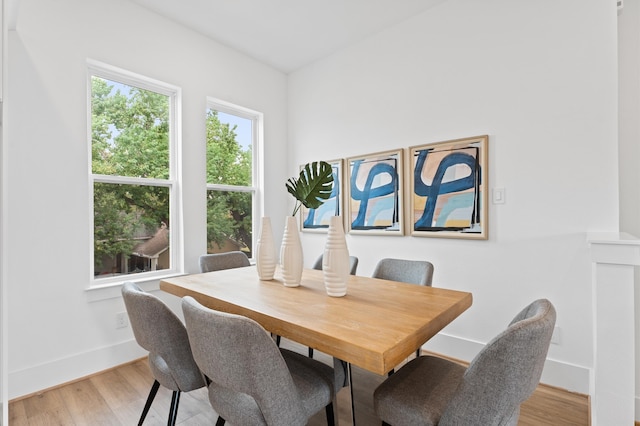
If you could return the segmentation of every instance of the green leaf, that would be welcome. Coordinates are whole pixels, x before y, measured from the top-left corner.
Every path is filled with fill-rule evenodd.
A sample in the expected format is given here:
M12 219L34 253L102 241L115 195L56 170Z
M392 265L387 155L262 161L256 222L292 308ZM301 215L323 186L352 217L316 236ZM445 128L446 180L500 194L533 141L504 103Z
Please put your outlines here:
M324 161L320 161L306 164L301 171L298 179L294 178L289 178L285 184L287 191L296 198L297 201L292 214L294 217L301 205L311 209L316 209L322 205L331 195L333 187L333 171L331 165Z

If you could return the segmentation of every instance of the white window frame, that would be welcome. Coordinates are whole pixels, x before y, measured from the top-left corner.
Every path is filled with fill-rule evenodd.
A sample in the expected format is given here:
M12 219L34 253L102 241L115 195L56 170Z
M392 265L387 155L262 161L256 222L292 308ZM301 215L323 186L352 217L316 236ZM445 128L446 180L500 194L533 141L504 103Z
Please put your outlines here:
M264 151L263 142L263 135L264 117L263 113L212 97L207 97L207 110L214 110L251 120L252 124L252 182L251 186L241 186L206 183L206 191L225 191L248 192L252 193L253 200L252 207L252 248L251 253L255 255L256 242L260 226L260 219L264 213L263 190L264 181L262 160Z
M88 60L87 73L88 158L89 180L90 210L90 276L89 289L117 286L127 281L140 282L148 281L184 273L184 252L182 203L181 136L181 88L176 86L94 60ZM166 95L169 99L169 179L140 178L136 177L101 175L92 173L92 117L91 108L92 76L98 77ZM170 253L170 268L161 270L119 275L114 277L98 278L94 277L94 183L124 184L165 187L169 189L169 215L171 222L169 229Z

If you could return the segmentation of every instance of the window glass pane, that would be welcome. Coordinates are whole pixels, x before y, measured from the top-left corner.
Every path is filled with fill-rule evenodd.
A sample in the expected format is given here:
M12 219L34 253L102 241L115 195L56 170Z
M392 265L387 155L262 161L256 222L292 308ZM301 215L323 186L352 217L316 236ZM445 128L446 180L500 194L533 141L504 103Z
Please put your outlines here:
M207 185L228 185L238 187L238 191L209 187L207 194L207 237L209 253L243 250L250 257L252 257L252 220L255 188L253 188L252 175L254 157L252 153L254 142L254 120L241 113L237 115L229 112L225 107L225 113L212 106L207 111L206 121L207 129Z
M250 259L252 255L252 212L253 196L252 192L240 192L209 190L207 194L207 230L208 252L210 253L240 250L245 252Z
M96 174L169 179L169 97L165 95L94 76L92 80L91 106L92 118L92 172Z
M122 184L117 184L94 182L94 275L102 277L172 268L170 262L169 231L170 224L169 211L169 187Z
M252 120L218 111L207 109L207 184L220 184L242 186L252 186Z

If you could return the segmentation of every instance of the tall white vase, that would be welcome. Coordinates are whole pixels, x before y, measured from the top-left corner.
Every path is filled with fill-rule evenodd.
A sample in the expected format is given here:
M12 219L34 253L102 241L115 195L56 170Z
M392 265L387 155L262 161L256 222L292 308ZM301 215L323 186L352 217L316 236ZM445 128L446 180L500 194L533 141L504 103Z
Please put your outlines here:
M286 287L296 287L300 285L303 267L303 254L296 218L293 216L287 216L285 223L285 227L280 252L280 263L284 284Z
M261 223L261 228L256 247L256 263L258 275L261 280L273 280L277 262L276 251L273 236L271 222L269 217L263 217Z
M341 216L333 216L330 220L330 224L328 230L328 235L323 256L323 272L325 287L328 295L334 297L341 297L346 295L347 291L347 282L349 278L350 270L350 260L343 227Z

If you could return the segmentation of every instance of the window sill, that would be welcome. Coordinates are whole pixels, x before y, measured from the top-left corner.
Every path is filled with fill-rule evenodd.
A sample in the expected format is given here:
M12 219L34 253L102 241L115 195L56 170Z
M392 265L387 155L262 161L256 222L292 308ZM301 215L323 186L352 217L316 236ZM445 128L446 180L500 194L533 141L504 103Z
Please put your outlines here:
M134 282L147 292L159 291L159 281L165 278L180 276L186 274L182 272L171 271L164 274L160 274L151 276L137 277L134 275L126 275L121 277L121 279L102 284L92 280L93 285L85 290L88 302L94 302L121 297L121 287L126 282Z

